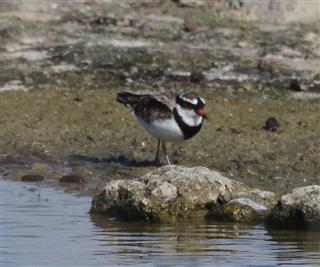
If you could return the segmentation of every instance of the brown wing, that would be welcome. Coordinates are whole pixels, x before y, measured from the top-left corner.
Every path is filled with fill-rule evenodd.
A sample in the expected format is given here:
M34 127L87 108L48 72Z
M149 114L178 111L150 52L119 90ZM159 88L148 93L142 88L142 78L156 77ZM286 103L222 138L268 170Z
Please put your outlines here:
M170 98L163 95L157 97L152 95L146 94L141 95L137 94L130 93L130 92L123 91L118 93L117 97L117 101L132 109L135 115L147 122L152 121L156 119L166 119L171 117L172 113L173 107L170 103Z

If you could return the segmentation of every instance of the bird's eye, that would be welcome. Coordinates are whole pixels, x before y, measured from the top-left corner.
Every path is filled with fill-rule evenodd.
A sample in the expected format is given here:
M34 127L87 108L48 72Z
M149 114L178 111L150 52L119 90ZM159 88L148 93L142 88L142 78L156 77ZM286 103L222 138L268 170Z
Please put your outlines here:
M190 103L185 101L182 101L178 104L182 105L180 106L186 109L190 109L191 108L191 104Z

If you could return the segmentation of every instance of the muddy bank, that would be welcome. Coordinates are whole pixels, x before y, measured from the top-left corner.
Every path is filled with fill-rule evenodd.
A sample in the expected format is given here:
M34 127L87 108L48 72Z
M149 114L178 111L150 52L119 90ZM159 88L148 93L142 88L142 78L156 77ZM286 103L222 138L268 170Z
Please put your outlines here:
M207 100L207 112L210 118L196 137L188 142L171 145L169 149L175 164L190 166L200 165L220 171L227 175L250 186L285 194L295 187L319 183L320 166L319 143L320 134L319 75L319 29L314 25L273 24L262 22L242 22L211 15L208 9L180 6L171 1L155 6L150 5L80 4L75 8L70 5L29 5L29 9L22 11L12 4L2 10L0 32L1 69L0 78L0 107L1 173L13 179L20 179L23 174L42 174L46 180L57 182L63 175L74 174L82 176L88 182L80 187L91 190L112 179L137 177L152 169L148 164L154 153L155 141L143 131L128 112L114 101L117 90L180 91L195 90ZM278 127L267 129L265 123L272 116L278 121Z
M153 158L156 143L152 137L148 136L132 117L130 113L114 101L115 90L87 91L83 92L56 90L34 90L27 92L13 92L2 94L5 100L1 106L1 122L2 162L10 163L10 158L28 159L25 172L34 172L32 164L40 162L49 165L37 172L45 176L52 171L52 178L64 174L75 173L86 176L91 180L95 176L108 178L135 176L145 172L152 167L145 167L143 162ZM318 101L280 100L270 100L254 99L243 96L225 97L220 93L202 91L207 100L207 112L210 118L198 136L191 140L180 144L172 144L169 149L175 163L190 166L200 165L221 171L231 177L250 185L277 192L287 192L290 188L319 182L319 115L320 110ZM275 132L263 130L265 120L271 116L275 116L281 125ZM51 170L55 166L59 175L55 175L56 171Z

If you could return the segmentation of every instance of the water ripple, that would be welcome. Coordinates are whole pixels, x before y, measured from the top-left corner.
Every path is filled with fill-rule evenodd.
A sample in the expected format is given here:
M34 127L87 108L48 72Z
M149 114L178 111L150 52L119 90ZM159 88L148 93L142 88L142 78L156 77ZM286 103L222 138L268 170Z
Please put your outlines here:
M296 265L303 266L319 266L320 258L320 233L285 231L269 231L262 226L252 227L247 227L229 223L217 223L213 221L191 221L187 223L165 224L151 224L128 222L121 222L109 219L104 216L90 216L89 211L91 199L87 197L79 197L56 189L48 188L44 185L38 185L38 192L31 192L20 182L14 182L3 180L1 190L2 201L1 206L2 211L1 218L2 241L1 246L3 266L122 266L150 266L154 267L171 266L288 266ZM36 197L40 193L42 198Z

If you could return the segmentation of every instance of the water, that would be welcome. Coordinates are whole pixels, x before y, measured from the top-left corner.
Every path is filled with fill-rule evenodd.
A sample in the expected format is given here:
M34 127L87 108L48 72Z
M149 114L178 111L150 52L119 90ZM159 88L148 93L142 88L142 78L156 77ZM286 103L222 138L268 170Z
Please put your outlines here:
M212 221L206 222L192 222L188 223L151 225L131 222L120 222L108 219L103 216L91 216L88 212L90 207L91 197L81 196L77 193L67 193L61 188L49 187L43 183L35 184L1 180L1 267L34 266L179 266L288 266L296 265L301 266L320 266L320 233L310 232L277 231L269 232L262 226L254 227L242 227L231 224L218 224Z

